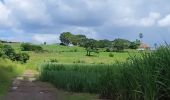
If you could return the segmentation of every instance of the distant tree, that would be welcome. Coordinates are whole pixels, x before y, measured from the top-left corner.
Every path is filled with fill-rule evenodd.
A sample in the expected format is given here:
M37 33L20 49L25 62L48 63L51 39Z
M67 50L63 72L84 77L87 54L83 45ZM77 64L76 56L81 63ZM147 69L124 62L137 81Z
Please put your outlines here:
M99 53L98 52L98 50L96 46L96 40L92 39L86 39L85 46L87 53L86 55L89 56L91 56L91 52Z
M43 48L42 47L38 45L34 45L29 43L22 43L20 47L22 51L43 51Z
M115 39L113 42L113 46L116 50L118 52L123 51L125 49L126 45L124 41L121 40L123 39Z
M68 46L71 42L71 40L73 37L73 35L69 32L64 32L60 34L60 41L64 44Z
M97 44L96 44L98 48L106 48L111 46L112 42L108 40L104 39L106 40L101 40L97 41Z
M157 48L158 44L157 46L157 43L154 43L154 47Z
M143 36L144 38L143 33L139 33L139 36L141 43L142 41Z
M44 46L45 45L48 43L44 42Z

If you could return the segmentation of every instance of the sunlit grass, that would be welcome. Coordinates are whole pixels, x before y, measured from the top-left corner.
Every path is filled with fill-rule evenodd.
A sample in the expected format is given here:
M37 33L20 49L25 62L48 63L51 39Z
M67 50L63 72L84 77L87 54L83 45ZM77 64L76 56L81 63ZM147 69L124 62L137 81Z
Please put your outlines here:
M8 60L0 59L0 99L1 97L8 89L10 84L11 84L12 80L12 78L13 78L19 74L21 74L23 72L24 68L24 67L19 64L17 64Z

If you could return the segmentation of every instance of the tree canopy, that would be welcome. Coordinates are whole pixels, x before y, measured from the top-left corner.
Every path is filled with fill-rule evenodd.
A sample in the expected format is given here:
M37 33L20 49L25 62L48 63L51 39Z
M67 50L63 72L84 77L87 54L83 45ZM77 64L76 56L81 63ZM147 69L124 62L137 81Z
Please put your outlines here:
M93 48L93 51L95 47L95 49L98 48L111 48L115 50L116 51L121 51L125 49L137 49L139 45L139 42L141 41L132 41L132 42L128 40L124 39L119 39L121 38L115 39L112 41L106 39L102 40L98 40L92 39L87 38L85 35L80 35L82 34L75 35L69 32L64 32L60 34L60 37L61 45L64 45L69 46L67 45L72 44L74 45L83 47L87 49L89 50L87 51L92 51Z

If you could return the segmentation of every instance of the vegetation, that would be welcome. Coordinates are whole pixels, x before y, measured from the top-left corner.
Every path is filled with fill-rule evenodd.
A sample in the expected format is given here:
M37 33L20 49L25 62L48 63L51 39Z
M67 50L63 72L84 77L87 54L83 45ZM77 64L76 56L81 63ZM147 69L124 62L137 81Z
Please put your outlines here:
M128 40L124 39L119 39L119 38L112 41L106 39L102 40L98 40L92 39L87 38L85 35L73 35L72 33L68 32L65 32L61 33L60 37L61 45L69 46L67 45L72 44L76 46L80 46L86 48L87 52L87 55L90 56L90 52L96 52L97 49L95 48L105 48L108 52L108 50L111 51L121 52L122 51L125 49L137 49L140 44L140 41L137 40L137 41L132 42Z
M40 46L27 43L22 43L21 46L21 50L24 51L35 51L40 52L38 51L43 51L43 48Z
M24 69L23 65L22 68L20 65L13 63L12 62L8 60L0 59L0 99L1 97L7 90L10 84L11 84L12 78L21 73L22 73L22 72Z
M12 46L8 45L0 44L0 58L5 58L9 59L13 61L18 61L22 63L26 63L27 61L28 59L29 61L29 55L26 53L16 53L14 49L13 50Z
M170 66L170 55L170 47L168 46L162 46L155 51L143 53L140 57L132 57L125 62L121 63L117 63L110 65L104 65L98 64L100 65L78 64L68 64L70 65L65 64L47 63L42 66L41 73L41 80L46 81L53 83L56 87L64 89L71 91L84 92L96 93L100 93L101 97L103 98L107 98L115 100L169 100L170 98L170 88L169 90L170 84Z

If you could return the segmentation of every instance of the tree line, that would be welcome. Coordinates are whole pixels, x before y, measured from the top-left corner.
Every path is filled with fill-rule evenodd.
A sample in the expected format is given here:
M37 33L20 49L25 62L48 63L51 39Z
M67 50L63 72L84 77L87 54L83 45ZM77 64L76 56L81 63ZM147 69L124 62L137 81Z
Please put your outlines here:
M70 44L83 47L86 48L87 52L87 55L90 55L90 52L94 51L97 52L97 49L101 48L105 48L107 52L115 51L119 52L124 50L125 49L136 49L138 48L140 44L140 40L132 41L131 41L124 39L116 38L118 39L110 40L105 39L103 40L97 40L89 38L88 39L85 35L77 34L79 35L75 35L69 32L64 32L60 34L60 37L61 45L64 45L69 46Z

